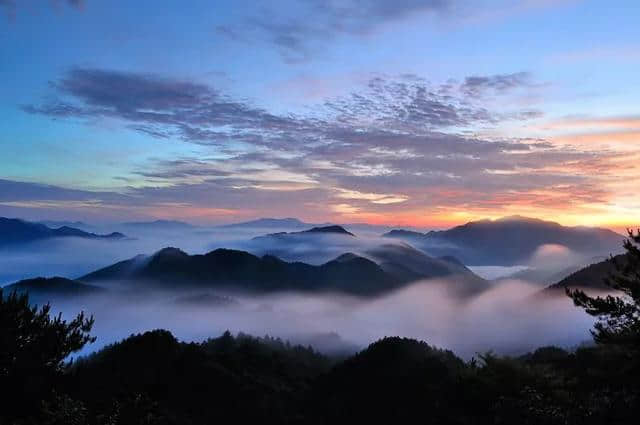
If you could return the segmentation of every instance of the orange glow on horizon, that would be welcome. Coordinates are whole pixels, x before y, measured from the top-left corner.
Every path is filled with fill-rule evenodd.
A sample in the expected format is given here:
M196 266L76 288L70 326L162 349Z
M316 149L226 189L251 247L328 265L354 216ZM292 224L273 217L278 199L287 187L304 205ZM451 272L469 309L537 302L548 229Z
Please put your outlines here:
M454 211L446 212L410 211L392 214L359 212L351 214L342 214L335 217L336 221L347 224L356 222L376 225L436 229L453 227L473 221L487 219L494 220L510 216L520 216L554 222L567 226L576 226L599 227L607 228L625 235L627 229L635 229L640 226L640 218L631 214L612 215L605 213L586 214L567 212L549 212L528 210L510 210L497 213L490 213L486 211Z

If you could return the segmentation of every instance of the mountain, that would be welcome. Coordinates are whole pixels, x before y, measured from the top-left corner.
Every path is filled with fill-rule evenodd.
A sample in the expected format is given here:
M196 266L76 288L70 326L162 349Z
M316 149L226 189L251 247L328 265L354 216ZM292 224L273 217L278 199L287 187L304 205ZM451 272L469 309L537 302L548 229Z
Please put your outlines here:
M299 231L273 233L257 236L240 244L236 247L253 253L257 255L273 255L288 261L300 261L315 264L322 264L346 252L358 252L364 240L359 239L352 233L340 226L331 225L316 227Z
M50 297L65 296L63 297L88 295L102 292L104 289L99 287L60 277L53 277L49 278L37 277L39 278L26 279L6 286L2 288L5 295L13 291L21 293L28 292L31 299L39 300L43 297Z
M197 226L185 222L173 220L154 220L156 221L151 221L129 222L121 223L121 226L126 227L137 229L148 230L187 230L192 229Z
M73 227L82 229L84 227L91 227L85 223L81 221L64 221L48 220L44 220L37 223L42 224L52 228L56 228L65 226L69 227Z
M433 256L454 256L467 265L495 265L506 266L527 264L540 246L550 244L561 245L578 254L591 257L595 255L605 255L621 251L623 236L606 229L581 227L568 227L552 222L518 216L499 219L475 221L443 231L432 231L425 233L403 230L394 230L383 235L385 237L400 239L405 241Z
M563 290L566 288L584 288L600 290L607 290L611 289L604 283L605 278L616 272L615 264L609 259L592 264L577 271L571 274L565 278L547 288L549 290ZM621 254L614 257L614 260L620 264L624 264L626 260L626 254Z
M109 234L103 235L88 232L72 227L64 226L57 228L51 228L43 224L24 221L24 220L0 217L0 246L5 245L17 244L39 240L63 237L75 237L91 239L121 239L126 237L122 233L114 232Z
M303 231L298 233L305 234L319 233L328 234L339 234L344 235L355 236L354 234L348 231L342 227L337 225L329 225L331 226L314 227L308 230Z
M313 223L305 222L297 218L287 217L289 218L262 218L254 220L218 226L216 227L231 229L236 228L259 229L276 229L299 230L308 229L314 227L327 227L332 225L332 223ZM373 234L377 234L388 231L393 229L393 226L383 225L376 225L365 223L347 223L340 226L365 233Z
M272 291L291 290L314 291L335 291L363 295L373 295L400 287L407 282L386 272L375 262L354 254L345 254L318 266L297 262L288 263L270 255L259 257L246 252L226 249L217 249L204 255L189 255L176 248L165 248L149 257L136 257L93 272L79 279L83 282L135 281L138 285L168 288L228 288L255 291Z
M261 218L259 219L220 226L222 228L240 228L244 227L249 228L262 228L266 229L271 228L288 228L292 229L301 228L308 228L314 226L313 224L303 222L296 218Z
M257 240L264 238L290 238L300 236L318 235L322 234L333 235L343 235L355 237L355 235L345 229L341 226L337 225L331 225L327 226L322 226L314 227L310 229L302 231L294 232L284 232L274 233L262 236L258 236L252 239Z
M133 282L142 287L159 287L167 289L212 289L217 288L256 291L334 291L360 295L375 295L399 288L415 280L443 277L450 277L450 287L458 295L469 295L487 289L488 283L457 262L431 258L425 254L408 246L390 244L366 251L363 255L347 252L321 265L313 265L300 262L286 262L272 255L257 256L244 251L225 249L217 249L203 255L189 255L178 248L165 248L150 256L140 255L93 272L80 278L81 282Z
M470 295L489 288L489 282L474 273L453 257L433 258L405 243L393 244L385 244L368 249L362 254L378 263L388 273L407 280L442 278L447 278L448 288L458 295Z
M349 252L366 258L375 262L386 272L400 281L411 281L456 276L450 288L461 294L467 294L487 288L488 282L476 275L453 257L434 258L406 243L400 242L380 243L379 239L359 238L340 226L334 225L314 228L298 232L282 232L253 238L247 248L252 252L264 255L273 255L293 261L317 262L322 259L333 258L340 253Z

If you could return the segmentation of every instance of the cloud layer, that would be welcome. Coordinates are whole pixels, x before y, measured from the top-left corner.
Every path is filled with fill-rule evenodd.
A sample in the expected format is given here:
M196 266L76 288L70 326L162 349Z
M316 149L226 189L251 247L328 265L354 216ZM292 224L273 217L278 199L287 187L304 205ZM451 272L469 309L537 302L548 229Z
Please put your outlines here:
M286 62L306 61L318 52L319 46L336 37L347 35L366 35L388 24L412 17L428 14L443 14L451 10L454 0L404 0L391 2L384 0L366 0L330 1L306 0L297 3L294 7L298 13L293 16L288 14L286 8L263 8L259 13L249 16L240 25L219 25L216 29L218 34L230 40L247 42L262 41L276 46Z
M509 213L545 204L545 208L579 207L607 202L608 192L591 169L607 170L620 155L614 152L581 150L568 145L560 147L548 140L486 137L474 134L480 129L538 119L541 113L529 107L519 108L517 102L506 102L542 87L528 72L470 77L437 85L415 75L372 77L365 86L347 96L328 99L302 114L274 114L247 101L235 99L204 83L173 79L157 75L88 68L75 68L51 83L52 95L43 104L23 105L25 111L61 119L79 119L91 124L105 119L157 139L192 143L210 150L211 156L187 156L170 159L153 159L146 167L131 171L147 183L124 189L121 195L97 194L92 197L106 203L120 202L168 207L189 206L201 212L245 211L260 214L255 208L275 214L283 212L283 203L300 205L309 210L321 208L323 212L347 219L375 221L392 211L401 222L428 210L434 216L450 214L454 209ZM496 102L513 103L514 107L495 107Z

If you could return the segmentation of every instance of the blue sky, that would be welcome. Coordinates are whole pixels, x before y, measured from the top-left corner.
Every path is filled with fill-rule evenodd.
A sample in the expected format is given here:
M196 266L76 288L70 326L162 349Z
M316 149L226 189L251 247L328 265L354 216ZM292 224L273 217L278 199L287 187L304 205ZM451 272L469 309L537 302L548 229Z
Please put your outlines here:
M0 111L4 123L0 137L0 214L35 218L60 218L108 221L130 218L176 218L205 223L230 222L252 217L296 215L308 220L359 221L439 227L482 217L497 217L516 213L557 220L564 223L621 227L635 224L639 204L632 192L639 182L640 116L637 106L640 83L640 4L622 0L613 6L597 1L482 1L430 0L268 1L24 1L0 0Z

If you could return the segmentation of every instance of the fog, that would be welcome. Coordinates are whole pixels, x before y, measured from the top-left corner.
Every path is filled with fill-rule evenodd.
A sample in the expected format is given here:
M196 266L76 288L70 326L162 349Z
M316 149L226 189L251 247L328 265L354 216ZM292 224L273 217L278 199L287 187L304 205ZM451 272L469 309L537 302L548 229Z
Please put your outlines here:
M529 265L517 265L513 266L466 266L476 274L483 278L488 280L492 280L509 277L517 273L530 269Z
M115 293L63 303L53 303L54 309L69 317L81 310L95 315L94 333L99 339L83 353L89 352L134 333L160 328L168 329L182 341L198 341L217 336L227 330L261 336L268 334L297 343L309 344L326 353L351 353L382 337L396 335L420 339L438 347L447 348L466 359L489 350L503 354L520 354L545 345L556 345L568 348L590 341L589 329L594 320L577 308L565 296L537 297L539 287L512 280L502 281L480 295L464 300L454 298L446 288L447 280L430 280L419 282L391 294L371 299L335 294L315 294L283 293L264 295L203 292L188 293L197 299L206 293L229 297L201 303L176 302L187 293Z
M366 252L376 247L389 244L406 245L403 241L371 235L354 237L349 235L333 234L295 234L282 237L262 237L235 243L234 248L245 250L260 256L267 254L276 256L286 261L299 261L317 265L325 263L345 253L350 252L367 257Z
M128 237L124 239L112 240L106 239L93 239L70 237L48 239L4 247L0 247L0 285L12 283L18 280L40 276L46 277L59 276L70 278L77 278L92 271L135 256L139 254L151 254L167 246L178 247L191 254L202 254L219 247L240 248L246 240L261 234L264 229L231 229L195 227L191 229L169 230L133 229L129 228L92 226L89 230L98 233L109 233L113 231L121 231Z
M352 353L385 336L402 336L416 338L436 346L451 349L465 359L490 350L503 354L520 354L544 345L556 345L568 348L590 341L589 332L593 319L577 308L564 296L538 297L541 285L533 280L504 279L507 274L542 269L546 274L580 259L564 247L542 246L526 264L509 268L472 268L485 278L496 279L488 290L472 297L458 298L448 288L454 283L445 279L419 281L398 291L375 298L360 298L337 294L282 293L262 295L218 292L211 290L175 292L142 291L130 282L106 282L104 286L112 289L103 295L81 298L51 300L53 309L70 318L81 310L95 316L94 334L99 340L84 350L84 354L136 333L159 328L168 329L182 341L198 341L217 336L227 330L261 336L268 334L299 343L310 344L327 353ZM251 238L285 229L194 228L157 231L152 229L90 229L100 232L123 230L129 238L115 241L72 238L55 239L13 247L0 253L0 285L24 278L58 275L73 278L142 253L150 254L166 246L178 247L191 254L203 253L221 247L246 250L257 255L274 254L286 260L320 264L347 252L363 253L381 244L404 243L370 234L356 237L340 235L298 235L292 238Z
M218 248L226 248L244 250L259 256L267 254L275 255L287 261L302 261L311 264L321 264L331 260L346 252L355 252L362 253L366 250L385 243L403 243L392 239L377 237L368 232L357 237L325 234L317 234L312 236L300 235L282 240L267 237L254 239L254 237L290 229L266 228L252 228L196 227L184 229L153 229L122 227L93 227L89 230L99 233L108 233L112 231L121 231L127 235L126 239L111 240L105 239L90 239L70 237L49 239L0 248L0 285L12 283L18 280L40 276L46 277L59 276L74 279L100 268L131 258L139 254L150 254L169 246L177 247L190 254L202 254Z

